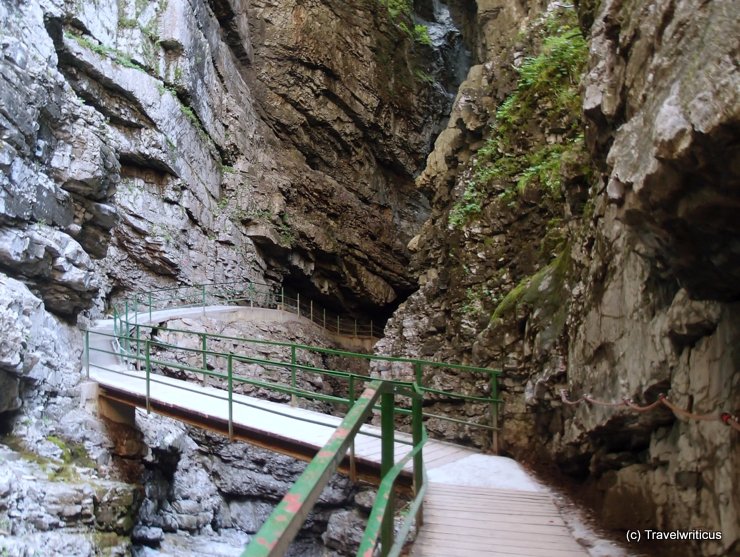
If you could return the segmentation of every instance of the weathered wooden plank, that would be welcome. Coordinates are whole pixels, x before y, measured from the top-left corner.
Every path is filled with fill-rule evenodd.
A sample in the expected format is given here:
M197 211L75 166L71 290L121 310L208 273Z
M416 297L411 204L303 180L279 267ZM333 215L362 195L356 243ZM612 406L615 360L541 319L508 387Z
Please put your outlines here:
M477 499L465 502L461 501L442 501L429 497L431 507L446 509L459 509L462 513L469 510L476 511L490 511L496 513L510 511L526 514L530 513L534 515L559 515L555 507L544 504L534 504L524 505L513 502L497 501Z
M501 488L483 487L473 487L462 485L456 485L448 483L432 483L429 488L439 493L443 493L473 495L496 494L528 499L538 499L551 500L550 494L546 492L514 490Z
M446 539L461 536L473 543L481 543L481 539L487 542L493 540L504 545L516 544L531 547L551 547L556 546L564 549L571 548L581 548L572 537L545 535L531 536L526 532L519 532L501 531L497 532L446 527L431 526L424 529L423 533L426 539L435 539L443 541Z
M431 500L425 507L430 511L438 510L442 512L454 511L456 514L465 515L474 515L480 513L497 515L501 514L546 517L559 517L560 515L556 509L550 508L544 505L538 506L512 505L508 507L502 505L490 504L489 502L475 503L470 504L443 502Z
M497 534L504 535L514 533L518 534L537 535L560 537L567 541L571 538L570 533L567 529L558 526L536 525L532 524L526 525L519 525L511 523L495 525L491 526L487 525L477 525L464 521L455 521L454 519L449 521L449 525L455 527L456 530L464 530L471 533L475 531L486 532L493 536ZM444 524L441 522L425 522L424 528L431 528L433 524L440 525Z
M424 462L428 470L440 467L447 464L461 460L469 455L463 452L448 451L446 454L438 454L428 460L424 454Z
M502 500L481 499L457 500L443 500L436 498L433 495L428 498L431 506L442 508L456 508L462 510L470 509L475 510L490 510L494 512L501 512L505 510L536 514L558 514L557 510L553 505L545 503L539 503L523 504L515 501L509 502Z
M437 511L429 512L425 508L425 522L433 523L466 524L476 527L480 525L486 528L490 528L507 527L512 524L517 525L532 525L563 528L565 525L561 517L532 517L528 518L521 516L514 517L514 520L504 518L505 512L497 516L486 515L478 516L471 514L461 514Z
M467 532L444 532L424 531L424 538L425 540L444 545L449 543L449 540L454 540L456 544L462 545L466 547L479 548L494 546L510 548L508 550L517 550L518 548L537 549L547 549L555 551L572 551L582 549L574 540L571 544L566 544L557 539L543 540L525 536L503 538L498 536L480 537L474 537L466 536Z
M588 557L583 549L572 549L542 548L503 546L493 541L486 546L478 547L473 547L453 542L442 544L437 540L431 540L421 539L415 543L413 555L417 557L434 557L438 556L445 557L476 557L480 556L493 557Z

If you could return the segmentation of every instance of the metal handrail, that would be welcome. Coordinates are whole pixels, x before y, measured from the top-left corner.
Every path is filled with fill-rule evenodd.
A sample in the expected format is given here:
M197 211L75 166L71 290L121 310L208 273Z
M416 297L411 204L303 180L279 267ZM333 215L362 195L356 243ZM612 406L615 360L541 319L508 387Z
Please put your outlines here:
M289 368L291 373L291 387L295 392L290 393L294 403L296 398L310 398L321 400L318 396L298 391L296 382L298 371L331 375L338 372L319 368L310 369L298 362L297 351L339 356L392 365L408 365L414 377L413 383L422 391L432 395L435 400L446 399L489 404L490 424L484 424L426 412L425 417L492 431L491 446L496 453L498 449L498 407L501 402L498 396L498 378L500 370L466 365L409 358L374 355L286 342L228 336L173 328L169 332L188 335L197 335L202 341L201 350L195 350L202 355L204 371L207 367L206 360L209 354L226 356L222 353L209 352L207 348L209 340L225 340L247 344L287 347L291 352L291 362L265 360L253 363ZM234 294L240 286L239 292L249 292L251 297L228 298L220 301L227 304L232 302L243 303L248 299L251 305L259 302L259 296L252 296L262 288L267 297L275 295L267 284L233 282L174 287L148 292L135 296L134 302L124 301L124 312L119 312L117 308L113 308L114 331L118 334L123 359L131 360L132 347L140 355L141 328L154 329L153 325L146 323L153 320L153 309L159 293L196 289L199 303L183 303L184 296L169 297L169 302L176 298L181 307L206 307L214 287L226 290L228 294ZM437 369L441 368L469 373L487 374L487 396L441 390L424 385L424 369ZM357 374L349 374L351 395L354 382L358 380L367 380L367 377ZM349 400L325 399L323 402L352 404L352 399L350 395ZM138 312L141 298L147 298L146 311ZM273 389L286 393L283 387L274 384Z
M251 281L233 281L229 282L186 285L157 289L137 295L133 301L136 306L144 306L150 314L158 309L165 309L170 302L176 302L175 307L196 307L208 305L208 301L222 300L226 302L241 302L252 307L273 308L291 312L311 321L331 333L353 338L361 338L378 339L382 334L382 329L371 320L363 321L330 312L310 299L301 300L300 293L294 298L287 295L284 288L277 289L268 284ZM127 305L132 301L125 301L123 305Z
M394 386L384 381L376 380L367 387L330 439L317 454L256 534L243 553L241 557L279 557L285 553L355 438L363 422L375 406L376 399L381 398L381 427L382 435L381 458L381 482L357 556L373 556L380 537L380 553L382 557L399 554L408 535L413 518L421 513L421 507L426 487L422 450L427 438L420 411L414 413L414 446L404 458L394 465ZM413 458L415 497L398 540L394 545L394 483L406 463Z
M141 329L154 330L154 326L137 322L136 318L128 322L122 317L118 321L116 337L121 348L121 357L130 362L143 361L141 343L150 342L152 347L201 355L202 367L198 368L170 360L151 360L153 364L177 370L218 377L208 369L208 358L233 358L233 361L251 363L290 370L290 386L235 376L235 380L242 383L248 383L298 398L316 400L333 404L352 404L356 383L368 381L371 377L351 372L324 369L300 363L297 358L299 350L373 361L408 363L414 367L415 382L389 381L407 385L413 384L419 392L440 395L448 399L490 404L491 424L485 424L424 411L424 417L491 431L493 435L492 444L495 450L497 429L496 416L500 400L497 395L497 377L501 372L497 370L422 360L371 355L279 341L269 341L261 339L250 339L178 329L168 329L166 331L198 336L201 341L201 348L182 347L159 341L145 341L141 334ZM463 371L488 374L491 387L491 395L486 397L469 395L452 391L443 391L424 386L424 366L439 368L459 369ZM275 360L243 356L232 352L223 352L207 348L211 339L249 344L278 346L290 349L291 361ZM348 398L315 393L297 388L298 372L312 373L348 380ZM396 413L410 415L410 410L398 409Z

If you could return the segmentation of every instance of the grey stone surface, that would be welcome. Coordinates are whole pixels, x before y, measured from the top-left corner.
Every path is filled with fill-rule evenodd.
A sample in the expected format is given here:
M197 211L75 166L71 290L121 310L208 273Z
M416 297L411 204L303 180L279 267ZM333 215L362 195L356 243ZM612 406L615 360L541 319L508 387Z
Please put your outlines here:
M662 393L679 406L701 414L736 411L740 403L737 377L738 303L737 167L727 162L737 159L738 74L733 42L722 37L738 35L738 21L730 2L578 2L581 23L590 34L590 60L583 82L586 139L595 172L582 213L567 195L560 208L533 199L499 209L484 207L479 217L460 231L449 225L449 206L460 198L474 175L475 154L482 144L481 131L508 93L505 69L522 58L521 46L497 26L521 10L539 11L536 3L504 7L490 20L485 63L473 68L460 90L448 128L439 138L418 183L433 194L432 215L412 242L420 289L402 305L386 327L386 337L375 347L379 352L448 359L503 369L503 450L581 478L608 526L629 530L638 520L655 528L722 530L722 542L692 543L675 548L676 554L718 556L736 552L738 496L736 469L739 456L734 431L720 423L679 419L664 408L645 414L600 405L563 406L559 389L569 389L573 399L585 394L612 403L628 398L645 405ZM550 250L545 239L558 226L540 221L547 212L565 222L566 251L562 273L537 260ZM430 431L442 437L487 445L487 438L430 422ZM491 317L503 300L522 283L518 299L500 320ZM440 376L438 386L448 390L464 385L457 376ZM408 369L376 369L381 374L409 377ZM466 408L465 415L486 420L485 409ZM470 381L468 387L485 394L485 385ZM518 138L524 144L533 133L526 128ZM478 16L491 7L478 3Z
M247 535L255 533L305 468L306 464L292 458L220 437L159 416L137 413L137 421L152 452L147 456L144 474L145 497L138 514L138 526L158 529L166 533L158 550L164 553L173 545L183 547L182 551L194 551L210 540L224 551L234 551L229 545L236 535L239 540L248 539ZM355 488L347 478L335 476L320 497L315 511L311 513L296 542L296 555L322 554L321 536L327 527L331 512L337 508L352 508ZM141 547L141 555L158 555Z
M136 486L98 478L94 470L66 463L60 459L35 457L35 461L29 461L27 453L19 453L0 443L0 459L2 465L0 473L0 515L3 525L2 547L11 555L26 556L35 552L58 555L93 556L100 550L107 549L110 555L124 555L130 548L130 541L117 534L130 534L133 524L132 515L135 510ZM94 544L90 534L96 527L102 532L110 531Z

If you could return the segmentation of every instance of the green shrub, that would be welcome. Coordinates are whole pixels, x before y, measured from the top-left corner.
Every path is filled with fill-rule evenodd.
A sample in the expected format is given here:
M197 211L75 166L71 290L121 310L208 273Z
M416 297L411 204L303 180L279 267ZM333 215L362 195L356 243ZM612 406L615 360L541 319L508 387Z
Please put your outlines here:
M449 224L459 228L479 212L492 191L498 191L498 198L508 203L529 188L537 188L552 198L559 199L563 196L562 161L577 160L579 154L585 152L581 121L581 97L577 86L587 61L588 47L578 28L573 10L564 8L552 14L543 27L549 35L543 39L536 55L527 57L518 70L518 79L514 91L497 109L489 138L476 154L472 177L463 195L452 208L449 215ZM558 139L554 142L534 138L531 129L558 129Z
M432 46L432 42L428 32L428 28L422 24L414 25L412 34L415 41L423 45Z
M413 10L412 0L380 0L381 4L386 7L391 18L391 19L395 20L399 18L399 16L410 16Z

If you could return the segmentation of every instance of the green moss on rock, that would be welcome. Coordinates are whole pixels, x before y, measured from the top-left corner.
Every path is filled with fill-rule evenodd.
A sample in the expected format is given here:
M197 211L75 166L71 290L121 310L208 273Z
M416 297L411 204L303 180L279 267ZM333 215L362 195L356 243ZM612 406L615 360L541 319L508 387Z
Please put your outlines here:
M577 25L575 13L572 9L563 8L554 12L542 25L544 35L535 55L527 57L517 70L519 75L515 90L498 108L488 138L476 155L471 177L460 198L449 211L448 222L454 228L459 228L481 213L486 204L495 199L508 205L532 188L538 190L539 195L558 201L564 197L565 177L573 172L572 166L584 159L585 147L581 118L581 97L578 86L587 61L588 47Z

